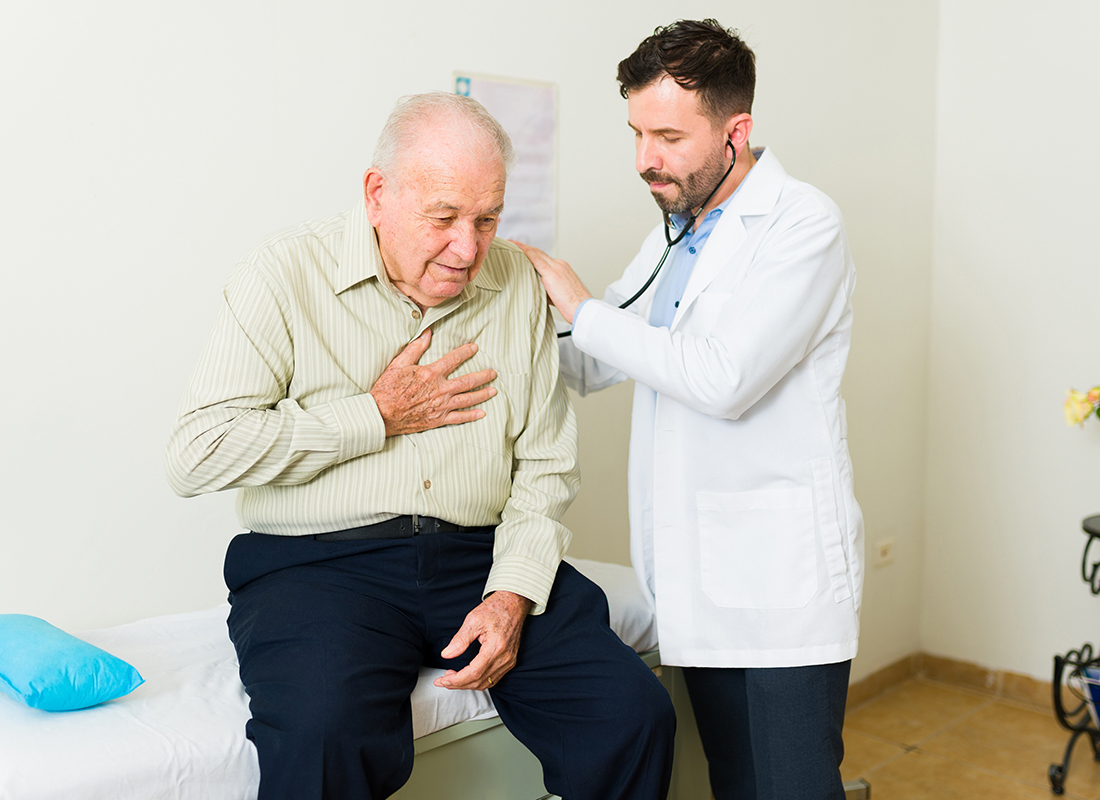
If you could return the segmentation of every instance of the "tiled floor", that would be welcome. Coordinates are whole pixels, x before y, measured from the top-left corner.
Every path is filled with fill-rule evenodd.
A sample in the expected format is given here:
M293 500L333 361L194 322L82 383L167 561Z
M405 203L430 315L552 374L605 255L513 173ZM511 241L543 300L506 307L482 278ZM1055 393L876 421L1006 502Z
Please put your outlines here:
M846 751L841 773L846 781L863 778L870 783L872 800L987 800L1047 800L1053 797L1047 775L1050 764L1061 762L1070 733L1059 726L1051 709L1027 705L924 679L912 679L847 712L844 736ZM1094 760L1086 737L1076 744L1066 781L1064 798L1094 800L1100 797L1100 764Z

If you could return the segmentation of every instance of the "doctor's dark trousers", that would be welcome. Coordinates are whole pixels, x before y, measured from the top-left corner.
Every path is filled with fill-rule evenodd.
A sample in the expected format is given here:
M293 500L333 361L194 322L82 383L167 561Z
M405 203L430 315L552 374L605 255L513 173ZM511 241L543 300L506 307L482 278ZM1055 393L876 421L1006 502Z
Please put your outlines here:
M421 665L459 670L478 652L476 643L460 658L445 661L439 655L480 600L492 561L493 528L467 532L339 542L251 533L238 535L229 546L224 569L232 606L228 621L252 715L245 731L257 748L260 770L259 800L375 800L392 795L408 780L413 766L413 737L410 698ZM489 691L505 726L541 761L547 790L569 800L643 800L666 797L670 779L675 719L669 696L649 669L608 627L608 604L602 590L566 563L561 564L544 614L527 617L516 666Z
M779 668L682 668L707 761L712 792L716 800L845 800L839 767L843 757L842 732L851 661L832 664Z

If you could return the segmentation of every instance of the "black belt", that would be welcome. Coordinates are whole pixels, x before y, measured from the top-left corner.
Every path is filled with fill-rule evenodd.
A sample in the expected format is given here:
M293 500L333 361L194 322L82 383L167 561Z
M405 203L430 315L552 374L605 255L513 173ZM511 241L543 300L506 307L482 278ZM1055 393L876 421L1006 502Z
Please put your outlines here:
M416 515L397 517L370 525L313 535L312 538L319 541L345 541L369 539L400 538L410 538L418 535L440 533L461 533L485 530L493 526L479 526L471 527L458 525L441 519Z

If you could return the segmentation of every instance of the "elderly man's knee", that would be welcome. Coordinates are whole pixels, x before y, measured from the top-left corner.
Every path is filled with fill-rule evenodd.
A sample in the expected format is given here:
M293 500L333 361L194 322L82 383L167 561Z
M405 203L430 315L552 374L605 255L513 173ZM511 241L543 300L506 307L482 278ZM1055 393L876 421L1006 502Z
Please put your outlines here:
M670 695L651 671L646 670L621 683L621 689L617 694L616 727L621 730L625 738L638 737L658 739L670 738L675 734L676 716Z
M649 710L649 717L648 724L655 730L664 732L671 737L674 733L676 726L676 715L672 699L668 692L658 681L654 680L647 694Z

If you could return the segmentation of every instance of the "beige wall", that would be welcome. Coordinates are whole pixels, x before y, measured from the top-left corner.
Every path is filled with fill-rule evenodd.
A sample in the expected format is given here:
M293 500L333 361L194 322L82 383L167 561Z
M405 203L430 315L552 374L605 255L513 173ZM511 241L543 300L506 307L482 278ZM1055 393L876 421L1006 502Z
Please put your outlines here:
M452 69L553 81L560 86L560 250L599 291L619 273L658 214L632 167L632 140L614 82L615 64L656 26L680 17L716 16L741 30L757 51L760 75L753 145L772 145L789 171L830 193L845 213L859 274L855 336L846 388L857 491L867 519L868 541L895 539L896 563L867 573L862 650L853 673L856 678L919 648L918 611L923 551L927 401L937 23L937 3L887 4L874 1L749 0L741 4L682 2L671 12L667 3L482 3L468 7L432 0L416 5L373 2L265 3L225 0L169 5L113 0L92 4L48 0L7 11L0 32L0 126L0 226L6 262L0 316L6 358L0 408L5 421L0 469L0 612L34 613L68 628L110 625L143 616L208 607L225 598L219 570L225 543L238 530L229 494L183 501L172 496L162 476L162 449L187 378L212 319L218 290L238 257L271 230L350 206L376 134L396 96L449 87ZM631 390L623 386L580 402L584 487L570 515L577 555L627 561L624 466Z
M919 635L925 651L1049 679L1052 654L1096 640L1099 603L1081 580L1082 518L1100 512L1100 420L1092 419L1083 431L1066 428L1059 409L1066 389L1100 384L1096 315L1100 271L1095 240L1100 205L1095 189L1100 177L1096 132L1100 126L1100 52L1095 43L1100 7L1092 2L1035 3L952 0L942 8L936 124L936 184L925 556Z

